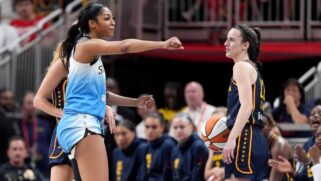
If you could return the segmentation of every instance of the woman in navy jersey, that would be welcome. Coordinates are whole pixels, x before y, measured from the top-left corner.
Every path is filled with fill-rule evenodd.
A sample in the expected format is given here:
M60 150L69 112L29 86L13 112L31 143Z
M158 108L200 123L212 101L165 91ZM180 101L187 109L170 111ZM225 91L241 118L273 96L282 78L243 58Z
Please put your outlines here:
M116 128L115 139L117 146L113 153L113 173L112 173L114 181L135 181L135 180L139 181L138 175L139 167L143 163L144 155L142 152L146 146L142 140L136 137L135 129L135 125L131 122L126 120L119 123Z
M268 156L268 146L265 138L261 131L262 127L263 111L263 106L265 99L265 88L264 83L257 69L258 56L260 51L260 33L258 29L250 27L246 25L237 25L228 32L227 39L224 44L226 49L226 56L234 60L233 73L228 91L228 96L227 105L228 109L227 114L227 126L231 131L226 144L223 150L223 160L226 164L225 169L225 178L228 180L244 180L259 181L263 180L264 173L267 166Z
M192 119L187 113L181 112L176 115L172 121L171 127L173 131L174 136L178 143L177 145L177 149L174 149L172 154L173 176L173 180L178 181L201 181L205 180L204 177L205 166L208 158L208 150L205 145L203 141L201 140L197 134L196 127Z

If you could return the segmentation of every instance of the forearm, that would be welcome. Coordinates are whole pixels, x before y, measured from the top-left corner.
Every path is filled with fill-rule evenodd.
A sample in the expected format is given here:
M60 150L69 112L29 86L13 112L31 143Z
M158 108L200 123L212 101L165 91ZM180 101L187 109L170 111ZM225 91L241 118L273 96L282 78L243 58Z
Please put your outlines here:
M54 104L52 104L46 99L42 98L38 98L36 97L33 102L35 107L40 110L50 115L55 117L60 118L63 116L63 110L57 108L52 105Z
M164 48L164 42L160 41L146 41L134 39L125 39L127 40L123 40L121 44L121 48L122 52L127 53L136 53L151 50L155 49Z
M113 105L121 106L132 107L137 107L138 103L138 100L133 98L126 97L115 94L111 92L107 92L108 96L109 100L108 99L108 104Z
M295 124L296 123L300 124L305 123L309 122L308 121L306 116L301 113L300 112L297 108L298 107L292 106L290 108L290 113L291 117Z
M239 111L234 125L231 131L228 139L233 139L235 140L241 133L243 129L251 114L252 108L249 106L242 106L241 104Z

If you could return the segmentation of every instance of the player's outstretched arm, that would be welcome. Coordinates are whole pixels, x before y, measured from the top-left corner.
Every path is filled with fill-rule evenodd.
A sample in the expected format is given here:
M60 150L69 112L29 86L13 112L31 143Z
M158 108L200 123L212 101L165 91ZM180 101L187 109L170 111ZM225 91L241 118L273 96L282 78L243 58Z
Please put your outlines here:
M149 108L153 107L155 103L152 95L142 96L138 98L138 99L121 96L108 91L107 94L108 99L108 103L111 105L123 106L132 107Z

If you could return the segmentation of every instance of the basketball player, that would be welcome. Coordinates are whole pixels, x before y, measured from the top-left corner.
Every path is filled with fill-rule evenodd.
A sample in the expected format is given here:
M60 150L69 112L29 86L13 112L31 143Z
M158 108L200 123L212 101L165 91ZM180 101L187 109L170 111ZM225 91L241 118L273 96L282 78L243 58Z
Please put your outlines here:
M267 167L268 155L268 146L265 138L261 131L262 127L263 112L262 108L265 100L265 90L264 83L257 69L258 56L260 51L260 33L258 29L250 27L246 25L237 25L230 30L227 36L227 39L224 44L226 49L226 56L234 60L233 73L228 92L228 96L227 105L228 109L227 114L227 126L231 131L226 144L223 150L223 160L226 164L225 169L225 178L228 180L244 180L259 181L263 180L264 173Z
M172 50L179 49L183 49L180 41L175 37L163 42L144 41L131 39L120 41L105 41L104 38L113 36L115 24L112 13L108 8L100 4L94 3L90 3L79 13L78 22L70 28L66 39L62 44L62 50L60 56L61 60L66 60L65 65L68 71L68 80L64 113L57 127L57 135L60 145L65 153L69 153L69 158L77 161L79 171L81 180L108 180L108 169L107 156L102 136L103 132L102 120L105 116L106 99L105 72L100 56L116 54L133 53L162 48ZM112 133L115 129L114 120L110 125Z
M35 107L41 110L57 117L57 123L60 117L63 113L62 109L64 108L65 98L65 93L67 82L67 72L62 61L59 60L60 43L55 51L53 60L43 81L35 97L34 101ZM73 179L73 175L70 162L67 154L65 154L60 146L58 141L56 137L56 128L52 136L51 141L49 152L49 163L51 170L50 181L57 181L64 180L68 181ZM122 106L141 107L151 107L154 103L154 102L151 96L142 96L138 99L134 99L120 96L107 91L107 96L109 97L109 101L113 104ZM108 121L113 120L113 114L108 105L107 108L107 114L106 114ZM52 92L53 105L46 99Z

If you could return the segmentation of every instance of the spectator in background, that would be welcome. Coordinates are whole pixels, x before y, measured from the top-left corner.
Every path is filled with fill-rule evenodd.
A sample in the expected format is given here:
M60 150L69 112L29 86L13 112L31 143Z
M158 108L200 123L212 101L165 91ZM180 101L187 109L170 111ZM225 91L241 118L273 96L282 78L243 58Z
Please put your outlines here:
M17 17L16 18L11 20L9 24L15 27L18 32L19 36L21 36L32 29L36 27L38 23L43 17L44 16L40 16L36 15L35 9L35 5L33 1L34 0L13 0L13 8L16 13ZM29 38L25 40L22 44L23 45L32 41L36 38L36 34L32 34ZM45 24L43 28L47 28L50 24Z
M16 103L15 101L13 92L9 89L5 88L1 89L0 90L0 110L2 110L2 112L8 116L12 116L10 115L13 114L17 111L16 107Z
M294 123L299 124L308 123L308 121L307 117L308 113L304 105L305 101L305 97L303 88L302 87L299 82L295 79L291 78L286 81L281 90L281 93L279 99L279 105L275 106L273 112L273 116L276 121L276 122L281 123L279 122Z
M163 107L158 110L159 112L164 118L167 123L170 123L174 117L176 113L182 111L183 105L183 93L180 85L176 82L167 82L165 83L164 94L164 107Z
M204 93L202 85L200 83L193 81L194 82L189 82L185 87L185 100L187 104L187 107L182 111L188 113L194 122L199 133L201 129L200 128L203 123L209 118L210 118L212 114L215 110L215 107L211 105L206 103L204 100Z
M145 129L144 122L144 121L149 114L157 112L157 107L155 103L152 108L149 108L151 109L137 107L137 112L141 119L142 119L136 127L136 133L138 138L146 139ZM147 94L143 94L138 97L147 96Z
M2 9L0 4L0 49L7 47L9 51L12 51L18 48L19 48L18 41L17 41L19 36L18 33L15 28L4 22L3 23L2 14Z
M203 141L201 140L197 134L196 128L193 121L187 113L182 112L177 114L174 118L172 122L172 128L176 141L178 142L177 149L173 149L172 157L171 162L172 160L173 170L172 176L173 180L178 181L184 180L185 181L196 181L196 180L200 181L204 180L204 173L206 162L208 158L208 150L205 145Z
M142 154L142 150L146 147L142 140L138 139L135 132L135 126L132 122L124 120L126 121L119 122L116 128L115 138L118 148L115 149L113 153L113 165L111 166L113 170L111 173L114 181L130 181L139 180L138 176L139 166L143 164L144 154Z
M27 181L43 181L44 179L42 175L35 169L31 168L25 163L25 159L27 156L27 151L25 143L22 137L12 137L9 141L9 147L7 151L8 156L10 161L6 163L0 167L0 180L3 181L16 181L20 180Z
M171 154L172 154L176 144L174 139L164 134L165 125L165 121L159 113L149 113L145 119L144 122L146 138L148 142L148 145L144 156L145 160L141 167L139 174L139 180L167 181L172 179L172 175Z
M20 130L29 152L32 166L36 166L45 176L49 178L49 164L48 156L50 141L52 133L48 120L40 119L37 114L34 106L33 105L34 96L35 96L33 92L27 92L23 98L21 114L21 119L19 120Z

